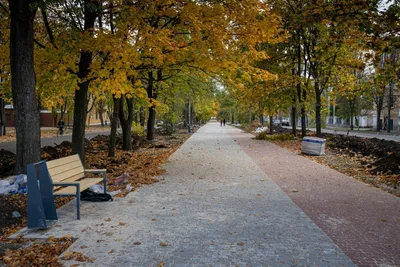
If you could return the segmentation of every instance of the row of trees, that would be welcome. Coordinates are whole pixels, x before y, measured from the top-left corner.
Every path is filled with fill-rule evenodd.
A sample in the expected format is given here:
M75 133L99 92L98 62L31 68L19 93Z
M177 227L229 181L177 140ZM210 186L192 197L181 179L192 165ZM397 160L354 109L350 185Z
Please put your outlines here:
M268 2L272 12L281 17L281 27L285 31L280 35L286 37L277 43L260 43L256 49L264 51L270 56L265 59L252 61L251 69L239 69L230 77L231 82L226 85L230 96L236 99L236 113L247 112L255 113L262 121L262 114L273 115L290 110L294 134L296 134L297 117L301 117L302 135L306 135L306 117L310 110L315 117L317 135L321 135L322 113L327 102L327 96L342 104L342 111L347 110L353 128L353 118L358 110L365 108L371 109L375 100L379 122L382 110L385 106L389 115L395 103L395 94L400 75L399 69L400 63L399 54L400 8L399 0L394 2L358 0L340 1L272 0ZM257 72L257 70L265 70L274 77L266 78L263 72Z
M119 121L123 133L124 149L130 149L131 126L136 117L135 112L147 115L147 139L153 139L156 111L162 112L170 123L176 122L177 110L186 110L187 118L193 117L193 109L204 120L214 108L212 90L215 80L230 76L238 69L254 69L251 62L268 58L266 53L257 48L260 43L268 44L279 41L279 19L264 2L255 0L245 1L234 0L226 1L152 0L137 1L132 0L9 0L0 0L1 40L0 68L3 96L7 96L11 88L14 107L17 139L17 157L16 172L23 172L27 164L40 160L40 139L39 112L42 107L65 110L68 105L73 107L73 153L79 154L84 160L84 145L85 123L90 101L96 99L99 110L103 110L108 101L112 108L110 146L109 156L114 155L116 130Z

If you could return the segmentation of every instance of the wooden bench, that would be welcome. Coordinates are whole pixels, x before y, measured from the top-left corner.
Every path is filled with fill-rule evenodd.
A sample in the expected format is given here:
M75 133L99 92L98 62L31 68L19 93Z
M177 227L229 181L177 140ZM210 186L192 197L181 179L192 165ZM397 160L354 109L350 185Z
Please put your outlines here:
M28 229L29 227L29 218L32 221L31 228L43 228L36 225L43 225L43 215L46 220L58 220L55 209L54 196L76 196L77 219L80 220L80 193L90 187L101 182L104 184L104 194L107 190L106 181L106 169L100 169L85 170L78 155L73 155L67 157L47 162L43 161L33 164L28 165ZM100 178L86 178L87 173L100 174L104 175ZM47 229L46 221L44 224ZM39 187L37 180L39 180Z

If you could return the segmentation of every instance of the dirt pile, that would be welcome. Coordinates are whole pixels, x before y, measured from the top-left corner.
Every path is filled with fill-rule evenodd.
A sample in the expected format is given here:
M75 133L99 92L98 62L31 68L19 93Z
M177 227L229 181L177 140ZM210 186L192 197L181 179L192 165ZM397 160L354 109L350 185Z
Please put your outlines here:
M13 153L9 151L2 149L0 151L0 177L6 177L12 174L16 160L16 155Z
M374 174L382 173L387 174L400 174L400 142L391 141L374 138L365 138L352 136L336 135L330 135L326 135L328 145L332 148L346 151L353 156L357 154L360 154L364 156L373 156L376 160L372 163L365 166L371 168L371 173Z

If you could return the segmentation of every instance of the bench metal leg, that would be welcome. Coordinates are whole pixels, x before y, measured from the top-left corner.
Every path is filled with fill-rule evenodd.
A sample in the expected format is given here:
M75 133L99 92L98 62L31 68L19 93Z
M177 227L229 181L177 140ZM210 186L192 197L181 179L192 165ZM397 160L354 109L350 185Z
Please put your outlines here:
M35 164L29 164L27 167L27 181L29 190L28 193L28 229L47 229L48 227L46 219L45 210L43 206L43 202L41 193L40 189L38 185L38 178L36 174Z
M106 176L106 172L104 172L104 174L102 175L104 175L103 179L104 191L105 195L107 193L107 189Z
M53 188L53 184L51 179L45 162L41 162L40 164L39 162L39 171L40 189L46 220L58 220L55 203L54 201Z
M80 220L80 186L78 183L76 186L76 190L77 194L76 194L77 210L77 220Z

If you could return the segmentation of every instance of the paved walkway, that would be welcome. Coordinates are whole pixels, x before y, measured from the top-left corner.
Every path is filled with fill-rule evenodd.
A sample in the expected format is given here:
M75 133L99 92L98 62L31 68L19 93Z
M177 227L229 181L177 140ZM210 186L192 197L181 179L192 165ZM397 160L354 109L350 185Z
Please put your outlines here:
M71 141L72 139L72 135L64 135L64 136L41 138L41 147L48 146L54 146L54 144L59 144L63 142L64 141ZM16 142L14 141L12 142L0 142L0 149L2 149L10 151L14 153L16 153ZM90 132L85 134L86 138L90 139L98 135L109 135L110 131L103 131L99 132Z
M48 231L26 234L25 237L59 237L68 234L78 238L68 251L80 251L96 260L87 266L156 266L162 262L167 266L354 266L352 262L334 243L265 173L241 148L228 133L240 131L229 127L222 128L216 123L210 123L203 127L174 153L165 166L167 174L162 177L159 183L144 187L122 199L107 203L83 203L80 221L74 220L74 203L70 203L59 210L60 219L57 225Z
M358 266L400 266L400 198L394 196L379 189L370 186L322 165L295 154L268 142L249 139L248 135L231 130L231 135L241 147L294 202L297 206L303 210Z

